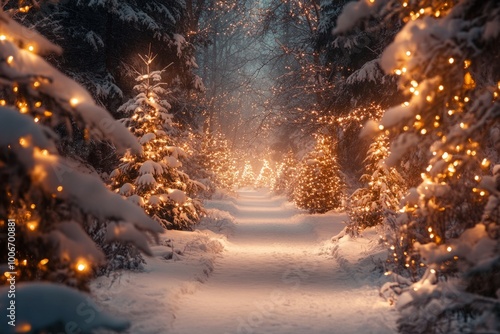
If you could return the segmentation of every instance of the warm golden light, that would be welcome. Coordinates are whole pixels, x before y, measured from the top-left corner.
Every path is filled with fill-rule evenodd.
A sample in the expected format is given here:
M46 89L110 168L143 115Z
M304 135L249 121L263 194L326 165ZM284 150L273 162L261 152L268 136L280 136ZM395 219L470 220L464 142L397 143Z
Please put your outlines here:
M69 100L71 106L74 107L80 103L78 102L80 102L78 98L72 98L71 100L70 98L70 102Z
M21 323L16 326L16 333L27 333L31 332L32 328L31 324L27 323Z
M23 137L22 136L19 140L19 144L23 147L25 148L29 146L29 143L27 139Z
M28 228L28 229L32 231L36 230L36 229L38 226L38 222L36 221L30 221L26 224Z
M76 265L76 269L81 272L86 270L87 268L87 263L83 260L79 260L81 261L78 261Z

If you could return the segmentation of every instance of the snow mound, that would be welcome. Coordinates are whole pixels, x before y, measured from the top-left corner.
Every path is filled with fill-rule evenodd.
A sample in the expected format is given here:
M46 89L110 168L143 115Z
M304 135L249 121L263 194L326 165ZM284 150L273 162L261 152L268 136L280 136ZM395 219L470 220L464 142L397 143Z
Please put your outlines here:
M91 289L98 303L102 308L127 319L133 319L129 333L170 333L180 301L185 299L187 295L191 295L202 287L214 270L215 261L224 247L224 238L209 231L199 231L191 232L171 230L160 236L160 243L152 246L153 257L148 259L142 272L123 271L118 273L119 278L101 276L91 283ZM106 331L98 331L97 333L109 333Z
M385 246L380 243L380 236L375 226L364 230L359 237L354 238L347 234L344 230L323 245L320 252L326 255L331 256L338 262L341 269L344 273L352 279L364 283L369 283L374 285L381 286L389 280L384 274L383 264L387 257L387 250Z
M15 310L15 321L16 327L9 325L5 318L1 320L0 327L0 332L6 334L23 332L39 332L48 327L61 325L66 333L91 333L94 329L103 328L121 332L130 327L130 323L126 320L113 317L100 311L99 307L85 294L63 285L51 283L40 282L36 283L18 283L16 287ZM14 299L8 299L8 287L1 287L0 292L0 306L4 311Z
M202 218L198 225L198 229L202 230L206 229L214 232L223 234L227 236L233 233L235 228L235 219L229 212L225 211L215 208L206 209L206 216Z

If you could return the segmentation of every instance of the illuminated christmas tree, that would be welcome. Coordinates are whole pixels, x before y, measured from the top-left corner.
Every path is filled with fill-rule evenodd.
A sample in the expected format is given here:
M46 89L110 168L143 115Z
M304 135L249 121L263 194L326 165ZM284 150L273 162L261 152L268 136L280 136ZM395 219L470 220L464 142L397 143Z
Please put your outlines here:
M265 159L264 160L263 165L255 181L255 187L260 188L266 187L270 187L274 184L275 180L274 172L269 165L269 161Z
M235 185L236 168L235 160L229 148L229 143L222 133L218 132L211 134L206 134L202 149L202 154L204 158L204 167L211 173L210 178L218 188L231 189Z
M400 202L405 194L405 181L394 167L388 167L384 160L389 154L388 148L389 144L388 137L384 134L380 134L370 146L368 152L366 160L366 173L360 179L366 186L356 190L349 199L349 204L347 210L350 220L348 230L353 234L357 234L366 227L374 226L382 223L387 215L392 215L400 209Z
M342 208L344 195L344 190L345 186L335 154L335 144L332 138L326 135L317 135L317 141L315 149L304 157L297 171L297 185L294 191L294 202L300 208L306 209L313 213L323 213L334 209L338 209Z
M97 105L86 90L43 60L39 55L60 55L62 50L34 31L29 30L13 20L2 6L0 10L0 87L0 181L2 185L0 192L0 231L3 247L9 245L9 252L3 251L0 255L0 266L4 268L0 279L2 283L0 303L5 309L8 303L7 288L15 282L16 328L3 321L0 325L0 333L25 332L61 332L76 308L67 306L87 305L94 307L86 295L67 286L86 290L96 267L104 262L104 255L86 232L88 225L95 220L108 221L107 240L131 242L150 255L147 232L156 235L163 230L139 208L108 190L99 178L84 172L86 166L74 156L62 151L62 142L84 148L92 140L107 140L122 152L126 149L138 154L143 150L134 137L106 111ZM89 333L96 327L106 327L116 330L125 330L129 323L104 317L96 307L95 320L90 323L76 320L75 327ZM26 5L19 9L19 14L28 11L32 6Z
M399 17L403 27L383 53L379 62L384 71L398 76L398 84L406 98L406 102L388 109L379 123L369 125L375 130L390 131L395 137L386 163L391 166L406 158L412 148L417 147L422 154L419 159L425 163L424 168L415 170L421 177L421 183L410 191L401 214L391 225L395 230L387 236L394 271L401 271L401 265L412 273L415 283L403 291L405 302L399 308L402 313L398 328L404 333L457 332L496 332L500 327L500 317L498 312L500 281L498 277L500 241L498 214L498 180L490 176L492 162L498 161L500 66L496 59L500 40L500 13L498 1L463 0L457 1L374 1L350 2L337 22L336 33L346 33L362 19L371 31Z
M239 179L238 183L239 187L245 187L252 186L255 184L255 180L256 180L252 165L251 165L250 161L246 161L244 167L244 168L239 177Z
M170 105L164 98L169 93L163 86L161 75L164 70L152 70L151 65L156 57L151 54L141 57L145 67L144 72L137 76L135 90L139 93L118 110L125 113L132 113L130 117L123 120L138 139L143 149L143 154L135 154L128 152L124 155L118 168L111 173L112 187L121 195L143 208L154 219L160 223L163 227L171 229L190 229L193 224L197 223L203 210L199 201L189 197L188 192L197 187L197 183L193 182L188 175L179 170L182 165L180 159L185 157L185 152L174 144L168 133L172 131L172 115L168 113Z

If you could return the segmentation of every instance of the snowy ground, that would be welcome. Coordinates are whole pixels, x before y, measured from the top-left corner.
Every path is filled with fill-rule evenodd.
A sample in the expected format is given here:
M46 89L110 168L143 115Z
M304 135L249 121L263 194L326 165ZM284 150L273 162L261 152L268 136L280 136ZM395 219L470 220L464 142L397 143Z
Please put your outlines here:
M235 218L235 224L213 224L217 229L227 234L227 240L223 235L206 230L193 233L169 231L164 239L172 239L182 253L178 261L166 260L162 257L172 249L162 246L155 246L155 258L149 260L144 273L125 273L117 279L102 277L93 284L93 291L103 308L132 320L133 326L128 332L150 334L159 333L194 334L287 333L336 334L394 333L395 312L379 297L378 289L383 282L383 275L375 269L375 262L385 256L378 245L376 232L368 231L363 237L354 240L348 237L332 242L331 238L343 229L345 216L341 214L309 215L296 209L280 197L272 197L267 191L240 190L238 199L211 201L209 206L226 211ZM214 214L223 217L217 209Z

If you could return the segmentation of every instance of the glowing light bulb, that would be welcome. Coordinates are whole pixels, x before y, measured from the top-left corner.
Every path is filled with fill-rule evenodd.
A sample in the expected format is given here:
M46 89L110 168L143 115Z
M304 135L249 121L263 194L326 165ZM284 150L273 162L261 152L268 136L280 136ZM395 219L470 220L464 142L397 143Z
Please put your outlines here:
M82 260L81 260L77 263L76 268L77 270L81 272L87 269L87 264Z
M78 102L80 102L78 98L72 98L71 100L70 98L70 102L69 100L71 106L74 107L80 103Z
M450 57L448 60L449 63L452 64L454 63L454 58Z
M19 140L19 144L23 147L27 147L29 144L27 139L23 137L22 136Z
M30 231L35 231L38 226L38 222L36 221L30 221L26 223L26 225Z

